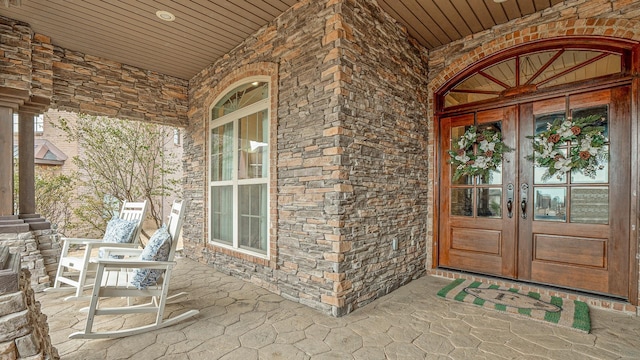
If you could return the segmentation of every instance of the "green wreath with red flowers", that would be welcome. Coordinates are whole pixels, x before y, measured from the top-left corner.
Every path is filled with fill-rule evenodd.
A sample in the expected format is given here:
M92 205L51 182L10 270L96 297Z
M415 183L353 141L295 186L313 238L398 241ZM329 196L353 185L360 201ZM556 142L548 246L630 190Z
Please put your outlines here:
M598 114L571 120L557 120L552 123L547 123L547 130L529 138L533 140L533 147L534 153L526 157L529 160L533 161L536 166L545 169L542 179L546 180L554 176L561 179L567 172L580 173L591 178L596 178L597 171L604 169L609 157L608 146L608 140L603 134L605 127L598 124L602 118Z
M504 153L512 151L502 140L502 132L485 129L479 133L475 126L471 126L465 132L453 145L452 149L448 151L453 170L452 180L456 181L464 176L475 176L479 175L488 178L491 171L497 169L501 164Z

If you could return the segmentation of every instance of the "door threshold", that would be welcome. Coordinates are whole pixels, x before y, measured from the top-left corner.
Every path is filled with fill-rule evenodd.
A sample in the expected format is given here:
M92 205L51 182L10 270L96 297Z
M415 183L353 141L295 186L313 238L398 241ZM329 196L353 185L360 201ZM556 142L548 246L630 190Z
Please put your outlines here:
M452 279L465 279L469 280L480 281L491 284L517 289L521 291L532 291L551 296L556 296L564 299L573 300L578 300L587 303L590 307L626 313L631 315L640 316L640 307L634 305L629 302L622 299L604 295L583 292L576 290L556 287L548 285L534 283L530 283L514 279L502 278L484 274L473 273L460 270L440 268L432 269L427 272L430 276Z

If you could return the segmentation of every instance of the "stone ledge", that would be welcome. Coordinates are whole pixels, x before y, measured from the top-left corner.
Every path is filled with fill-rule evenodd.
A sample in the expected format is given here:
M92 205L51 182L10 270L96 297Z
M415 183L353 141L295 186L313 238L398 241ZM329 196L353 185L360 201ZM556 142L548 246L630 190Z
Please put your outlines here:
M8 225L0 225L0 233L22 233L29 232L29 224L23 223L24 224Z
M18 291L19 286L20 257L9 253L9 248L5 246L0 246L0 294Z

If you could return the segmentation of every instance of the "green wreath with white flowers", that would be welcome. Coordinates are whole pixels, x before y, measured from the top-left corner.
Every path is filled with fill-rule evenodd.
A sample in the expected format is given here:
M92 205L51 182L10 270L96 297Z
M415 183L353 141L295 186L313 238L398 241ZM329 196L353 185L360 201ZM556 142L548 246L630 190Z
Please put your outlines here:
M497 169L501 164L504 153L512 151L502 140L502 135L500 131L484 130L479 133L475 126L471 126L465 132L453 145L452 149L448 151L453 171L452 180L456 181L464 176L475 176L479 175L488 178L491 171Z
M552 123L547 123L547 130L529 138L533 140L533 147L534 153L526 157L529 160L533 161L536 166L545 169L542 179L547 180L554 176L560 179L568 172L580 173L591 178L596 178L597 171L604 169L609 157L607 138L603 134L605 127L597 124L602 119L598 114L571 120L556 120ZM567 144L569 149L567 154Z

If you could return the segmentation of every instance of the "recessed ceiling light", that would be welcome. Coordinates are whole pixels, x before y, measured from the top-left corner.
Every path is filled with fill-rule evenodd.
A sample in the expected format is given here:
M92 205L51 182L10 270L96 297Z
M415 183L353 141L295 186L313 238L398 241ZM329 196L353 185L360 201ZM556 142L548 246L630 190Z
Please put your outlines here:
M500 3L505 2L508 0L492 0L496 3Z
M173 14L167 11L161 10L160 10L156 12L156 16L162 20L167 21L173 21L177 18Z

